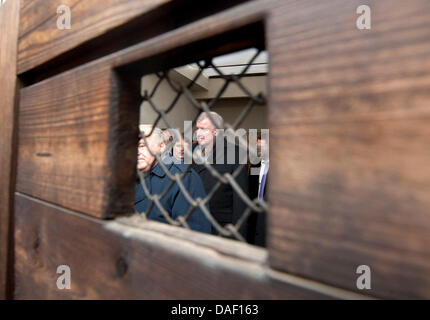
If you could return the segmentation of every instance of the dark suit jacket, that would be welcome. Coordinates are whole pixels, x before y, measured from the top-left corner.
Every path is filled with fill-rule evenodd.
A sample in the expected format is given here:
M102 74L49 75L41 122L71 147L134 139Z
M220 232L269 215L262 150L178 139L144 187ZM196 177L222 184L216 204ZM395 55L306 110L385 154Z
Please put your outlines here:
M266 243L265 239L266 237L266 214L253 211L249 217L248 228L248 242L260 246L265 247ZM259 181L259 175L253 175L249 174L249 189L250 197L252 200L258 197ZM267 201L268 187L268 178L267 176L263 197L264 200ZM252 168L261 168L261 163L250 166L250 174Z
M230 184L222 184L212 197L209 203L210 210L216 221L223 225L230 223L235 224L243 214L246 208L246 204L242 200L238 194L234 191ZM240 166L239 161L239 147L234 145L235 159L235 164L227 164L227 155L228 145L233 146L224 141L224 156L216 156L216 148L213 149L213 164L210 165L221 174L228 173L232 173ZM205 166L194 163L192 167L200 176L207 194L211 191L218 181ZM245 164L239 174L235 179L238 184L247 195L248 193L248 184L247 165ZM239 231L246 239L247 229L247 223L245 223ZM216 233L213 227L212 229L213 233ZM222 162L224 164L216 163L218 162Z

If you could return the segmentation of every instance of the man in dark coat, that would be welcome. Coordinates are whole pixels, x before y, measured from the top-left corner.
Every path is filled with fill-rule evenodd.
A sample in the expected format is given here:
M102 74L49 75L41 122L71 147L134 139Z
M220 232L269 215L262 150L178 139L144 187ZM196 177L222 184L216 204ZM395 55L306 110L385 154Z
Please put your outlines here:
M269 157L269 153L267 141L264 139L259 138L257 142L258 154L261 158L261 161L257 164L252 164L250 167L249 183L250 197L252 199L259 198L265 200L267 203L268 185ZM266 214L263 212L252 212L249 218L249 227L248 242L260 246L265 247L266 243Z
M196 123L197 129L196 133L198 145L194 148L194 155L200 152L205 159L220 174L228 173L232 174L241 165L240 157L244 158L242 170L235 180L245 194L248 194L248 180L246 162L246 152L242 154L239 147L226 142L222 136L218 136L218 131L206 113L202 113ZM211 213L217 222L223 226L230 223L235 224L243 214L246 208L246 204L240 197L230 184L222 184L212 197L209 203ZM210 171L194 157L193 167L200 176L205 188L206 193L210 193L212 189L217 183L218 179L212 175ZM221 126L223 122L222 117L215 112L211 112L211 116ZM239 231L246 240L247 234L247 223L245 222ZM234 154L234 160L231 161L232 155L228 156L229 152ZM224 148L217 146L220 143L224 143ZM217 234L216 230L212 227L212 233Z
M146 138L147 146L142 138L139 142L138 153L138 169L145 173L144 182L151 195L161 195L169 186L171 181L153 155L149 152L148 148L155 154L161 154L164 150L164 145L163 134L159 128L155 128L150 136ZM183 216L188 212L190 205L176 182L160 201L162 206L170 217L175 221L179 216ZM191 169L185 175L181 180L185 188L193 199L202 198L206 196L202 182L197 173ZM186 221L192 230L208 233L211 233L211 226L201 209L197 207ZM135 199L135 209L140 213L145 212L149 209L151 202L139 181L136 186ZM163 222L168 222L157 205L154 203L147 217L152 220ZM171 174L182 174L186 169L185 164L176 164L172 161L166 161L165 164ZM150 132L150 128L146 131Z

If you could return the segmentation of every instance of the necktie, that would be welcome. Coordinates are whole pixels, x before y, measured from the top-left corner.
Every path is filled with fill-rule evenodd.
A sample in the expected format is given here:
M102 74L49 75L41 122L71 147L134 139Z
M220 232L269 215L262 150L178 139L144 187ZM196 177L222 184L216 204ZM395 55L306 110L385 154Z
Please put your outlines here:
M267 175L269 166L269 163L267 163L264 169L264 171L261 182L260 187L260 191L258 197L259 199L263 199L265 186L266 182Z

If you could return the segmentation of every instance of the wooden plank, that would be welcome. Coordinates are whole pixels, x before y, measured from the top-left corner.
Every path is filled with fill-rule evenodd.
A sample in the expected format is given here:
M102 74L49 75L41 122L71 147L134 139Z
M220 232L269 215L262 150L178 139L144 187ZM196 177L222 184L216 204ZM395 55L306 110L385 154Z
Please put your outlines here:
M430 108L430 2L422 0L409 1L367 1L372 10L372 30L360 31L355 28L356 10L362 1L300 1L293 12L289 5L272 13L267 23L270 60L270 83L271 173L270 184L272 209L269 224L269 247L270 265L274 268L355 291L358 265L369 265L372 273L372 286L366 293L382 298L430 298L430 248L426 245L430 239L430 172L428 166L430 162Z
M196 62L196 59L210 58L240 50L256 47L263 48L265 44L264 39L264 19L271 10L276 10L283 1L275 0L253 0L212 15L161 35L107 56L99 60L108 63L112 63L115 68L126 67L138 67L155 72L157 68L178 67L185 63ZM165 64L151 66L147 66L146 58L163 54L170 58L167 62L160 57L154 60ZM193 54L188 57L182 57L183 53ZM183 52L186 49L190 51Z
M18 96L17 87L16 67L17 45L19 18L19 1L9 1L0 5L0 68L1 72L0 81L1 94L0 105L0 185L0 299L8 298L7 287L11 285L11 271L9 267L11 253L9 249L10 245L12 221L11 217L13 210L13 199L12 194L14 189L16 156L14 156L16 144L16 130L15 123L16 118L15 105L17 105L16 97Z
M21 90L21 97L19 121L19 143L17 185L18 191L82 212L101 218L107 218L118 213L133 212L133 182L135 177L137 129L139 109L139 102L133 99L139 95L138 87L132 90L117 77L109 67L98 66L86 68L84 72L73 70Z
M49 60L58 55L67 51L88 40L108 32L114 28L128 22L135 17L145 13L168 1L169 0L131 0L125 2L120 0L106 0L102 2L95 0L37 0L33 1L23 1L23 7L21 11L21 19L19 35L18 60L18 72L21 73ZM67 5L71 11L71 29L57 29L57 19L60 15L56 11L59 5Z
M16 198L16 257L15 261L16 273L15 298L20 299L231 299L320 299L343 298L357 299L364 297L295 277L270 271L263 265L264 250L225 239L214 239L222 244L222 251L201 244L215 237L211 235L198 234L171 226L153 222L143 223L153 225L148 229L134 227L117 222L109 222L90 218L34 199L17 193ZM71 290L59 290L56 285L57 277L56 271L58 265L68 265L71 270ZM231 245L240 252L249 254L252 259L246 260L232 256L233 250L226 249ZM152 231L158 224L164 232L170 232L169 236L160 232ZM173 236L177 230L184 234L179 240Z
M68 1L75 4L71 6L72 14L72 30L56 30L56 17L49 15L56 10L56 5L65 3L57 0L50 0L44 1L36 0L33 5L28 4L21 12L25 17L27 25L22 26L22 36L20 40L20 58L18 66L21 77L27 84L32 84L57 74L118 51L200 19L235 6L248 0L222 0L210 2L198 2L190 0L135 0L124 3L117 0L111 0L103 2L103 10L99 9L100 4L95 0L80 2Z
M29 69L19 69L18 73L27 85L31 85L63 72L88 63L98 63L102 60L117 67L149 57L155 54L171 50L172 54L169 60L188 59L176 54L175 49L194 42L197 43L218 35L220 44L218 46L212 45L213 49L212 54L216 55L246 48L260 40L259 46L264 46L264 42L260 35L264 35L264 28L262 24L258 29L247 27L248 34L239 34L242 39L238 38L230 43L228 39L222 38L221 34L258 22L262 23L267 10L274 7L278 1L254 0L255 1L239 0L227 1L223 0L208 3L185 0L177 0L161 6L97 37L88 40L67 51L56 56L50 56L50 51L43 56L51 59L41 62ZM205 49L201 45L194 50L193 55L203 56ZM256 32L254 39L249 33ZM177 61L175 67L180 65L181 61ZM166 21L162 24L157 23L161 20ZM174 20L167 18L174 16ZM141 68L145 70L145 63ZM207 45L212 43L206 40ZM167 67L164 62L163 68ZM141 30L145 30L144 34Z

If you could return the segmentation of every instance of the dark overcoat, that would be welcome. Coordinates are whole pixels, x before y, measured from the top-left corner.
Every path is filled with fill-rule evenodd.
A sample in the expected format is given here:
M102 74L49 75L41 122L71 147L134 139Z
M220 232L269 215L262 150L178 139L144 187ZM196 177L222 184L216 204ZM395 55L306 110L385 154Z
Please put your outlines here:
M249 217L248 224L248 239L247 239L249 243L264 247L266 246L266 214L263 212L259 213L254 211L253 210ZM255 199L258 197L259 181L259 174L249 174L249 193L251 199ZM268 201L267 197L268 191L268 176L266 180L266 185L264 189L263 198L266 202ZM250 172L253 168L260 172L261 168L261 162L250 166Z
M188 212L190 205L176 182L164 197L159 201L171 218L175 220L179 216L183 216ZM161 195L169 186L171 181L158 163L143 180L152 195L156 194ZM203 199L206 195L204 187L198 174L191 168L185 175L181 181L194 200L199 197ZM187 222L191 229L202 232L211 233L211 226L209 221L200 208L196 208L187 220ZM136 186L135 197L135 209L140 213L145 212L149 207L151 202L146 195L142 186L139 181ZM158 207L154 202L152 209L147 216L149 219L167 223L167 221ZM171 174L181 174L186 170L186 165L182 164L168 163L166 166Z
M243 214L246 208L246 204L241 198L238 192L235 191L230 184L222 184L218 190L214 194L209 203L210 210L215 219L222 225L229 223L235 224ZM232 174L241 165L239 160L240 150L238 146L225 142L223 155L216 154L216 147L211 154L212 167L220 174L228 173ZM209 194L218 181L204 165L200 164L194 163L193 168L199 175L205 188L206 193ZM246 153L244 153L245 157L245 164L235 179L236 183L240 186L244 193L248 195L248 177L246 161ZM228 149L234 150L234 163L228 163ZM247 234L247 222L245 222L239 232L246 238ZM214 229L212 233L216 233Z

